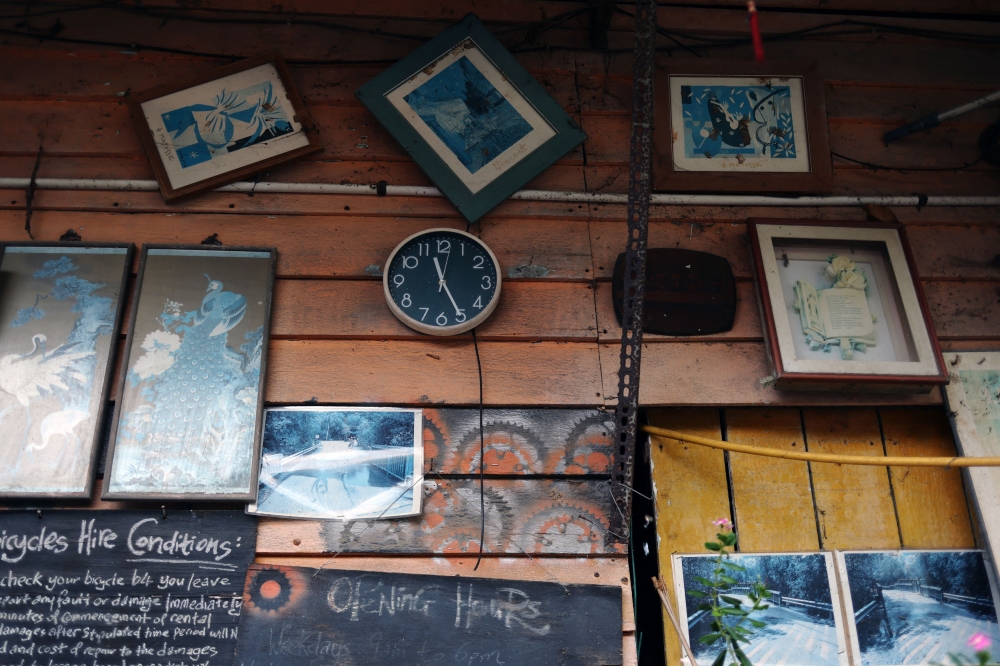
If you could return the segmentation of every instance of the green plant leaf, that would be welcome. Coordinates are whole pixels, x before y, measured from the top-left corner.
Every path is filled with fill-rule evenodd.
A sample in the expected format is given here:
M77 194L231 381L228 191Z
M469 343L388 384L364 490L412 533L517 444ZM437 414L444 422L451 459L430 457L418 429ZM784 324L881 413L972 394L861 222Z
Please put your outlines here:
M753 626L757 628L763 628L767 626L766 623L761 621L752 619L748 619L748 622Z
M723 666L724 664L725 658L727 654L727 650L723 649L722 651L712 664L712 666Z
M736 646L735 651L736 655L740 663L740 666L753 666L752 663L742 650L737 647Z
M725 560L722 564L732 570L744 572L746 571L745 567L736 564Z
M702 636L698 639L702 644L710 645L714 643L723 637L721 633L711 633Z
M720 599L725 602L735 605L736 607L740 607L742 605L742 601L740 599L733 597L724 595L720 595Z
M694 576L692 579L708 587L713 587L717 584L715 582L705 578L697 576Z
M705 542L706 549L713 551L721 551L723 546L719 543L715 542Z
M744 616L748 615L748 612L741 609L731 608L726 608L724 607L719 609L722 614L727 615Z
M720 579L726 583L731 585L735 585L739 583L738 582L737 580L729 576L724 575L720 575Z
M695 590L688 590L687 595L698 598L707 598L708 595L702 592Z
M713 607L708 603L700 603L702 604L698 604L697 608L698 610L707 611L711 611Z

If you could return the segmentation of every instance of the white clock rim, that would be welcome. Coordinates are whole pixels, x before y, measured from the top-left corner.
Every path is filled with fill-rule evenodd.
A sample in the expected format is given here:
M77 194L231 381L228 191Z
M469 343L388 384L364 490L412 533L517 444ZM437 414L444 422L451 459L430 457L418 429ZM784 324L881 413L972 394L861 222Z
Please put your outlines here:
M403 324L416 331L431 335L444 336L461 334L474 328L487 319L495 309L499 301L502 284L501 266L495 255L485 242L473 234L453 228L438 227L419 231L407 237L394 248L387 259L383 273L383 288L385 300L391 311ZM442 327L432 326L420 322L406 314L392 299L389 284L389 270L396 255L405 246L414 239L437 232L446 232L458 234L469 238L483 248L489 255L496 269L496 288L493 296L482 312L460 324Z

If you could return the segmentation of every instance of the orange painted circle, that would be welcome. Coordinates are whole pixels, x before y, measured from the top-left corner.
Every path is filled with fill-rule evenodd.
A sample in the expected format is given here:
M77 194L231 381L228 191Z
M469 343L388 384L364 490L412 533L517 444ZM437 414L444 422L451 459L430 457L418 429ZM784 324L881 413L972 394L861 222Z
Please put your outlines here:
M260 590L261 596L266 599L274 599L281 593L281 585L276 580L268 580L261 585Z

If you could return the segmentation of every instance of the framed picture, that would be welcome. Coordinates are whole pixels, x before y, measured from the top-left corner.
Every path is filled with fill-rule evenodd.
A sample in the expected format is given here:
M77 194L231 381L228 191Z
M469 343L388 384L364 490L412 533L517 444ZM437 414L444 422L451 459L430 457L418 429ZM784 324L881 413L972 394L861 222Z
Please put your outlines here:
M945 399L960 454L972 457L989 457L1000 456L1000 351L964 351L946 353L943 358L951 380L945 390ZM975 504L986 536L987 547L994 570L1000 557L1000 469L993 467L974 467L966 470Z
M126 289L134 252L132 244L34 243L0 243L0 427L4 433L0 453L0 497L40 497L88 498L91 492L111 378Z
M475 221L586 139L586 135L472 13L360 88L356 93L360 99L469 221Z
M983 633L995 643L1000 640L1000 630L997 620L995 584L985 563L982 551L902 551L836 552L848 624L852 661L855 666L901 666L905 664L947 663L951 654L972 654L966 642L973 633Z
M746 609L753 605L747 597L751 585L759 581L767 587L769 609L753 613L752 618L766 624L766 628L754 629L749 644L744 645L746 657L757 666L847 666L847 639L836 580L834 560L831 553L803 554L733 554L728 561L744 569L740 572L727 568L726 575L738 581L724 594L742 601ZM707 601L696 593L706 593L707 587L697 579L713 579L717 556L711 554L673 555L673 570L681 624L699 664L713 664L721 651L721 641L708 646L699 639L711 633L712 614L698 607ZM726 616L728 623L740 618L734 616ZM690 660L685 656L681 663L690 666Z
M655 80L654 189L671 191L758 192L828 192L832 190L832 168L822 81L815 63L769 61L765 64L708 59L693 61L671 60Z
M859 388L870 391L925 392L948 381L934 330L903 228L895 226L776 220L749 220L748 226L766 344L778 389Z
M142 250L107 459L103 499L177 499L251 501L255 498L259 460L264 371L267 353L276 249L262 248L145 245Z
M249 505L247 513L277 517L334 520L390 519L420 514L423 476L422 409L344 407L287 407L266 410L261 465L256 503Z
M132 118L156 176L164 199L169 202L200 192L214 189L322 149L315 126L293 84L285 63L277 52L242 61L171 84L161 86L131 95L129 101Z

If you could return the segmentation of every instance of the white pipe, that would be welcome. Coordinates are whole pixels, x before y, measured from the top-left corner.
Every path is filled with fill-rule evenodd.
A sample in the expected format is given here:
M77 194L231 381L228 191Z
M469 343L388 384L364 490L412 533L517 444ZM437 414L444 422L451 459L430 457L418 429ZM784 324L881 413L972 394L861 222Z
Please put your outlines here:
M751 206L804 207L837 206L846 207L870 204L889 206L915 206L921 203L919 196L809 196L789 197L754 195L683 194L653 194L650 202L656 205ZM243 181L219 188L219 192L314 194L377 195L376 185L311 183L249 182ZM158 191L158 184L152 180L64 179L40 178L35 181L36 189L127 191ZM513 194L510 198L521 200L605 204L627 204L627 194L601 194L531 190L522 190ZM922 205L929 206L1000 206L1000 196L928 196ZM443 196L439 190L433 187L388 185L385 195L437 197ZM0 178L0 189L24 189L31 183L29 178Z

